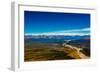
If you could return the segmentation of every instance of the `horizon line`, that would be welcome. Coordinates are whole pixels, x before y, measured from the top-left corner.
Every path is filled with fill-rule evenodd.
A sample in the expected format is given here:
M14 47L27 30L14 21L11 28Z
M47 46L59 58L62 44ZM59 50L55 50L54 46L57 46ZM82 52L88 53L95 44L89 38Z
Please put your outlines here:
M29 33L27 34L23 34L26 36L31 35L32 36L45 35L49 36L52 35L59 35L72 36L86 36L91 34L87 33L89 34L82 34L84 33L78 34L79 33L75 34L61 34L63 33L59 34L35 34Z

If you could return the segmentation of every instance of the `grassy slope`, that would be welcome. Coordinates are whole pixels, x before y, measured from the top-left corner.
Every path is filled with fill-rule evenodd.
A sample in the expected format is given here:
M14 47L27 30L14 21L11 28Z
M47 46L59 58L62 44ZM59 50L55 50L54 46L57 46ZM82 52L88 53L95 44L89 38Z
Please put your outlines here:
M35 43L33 44L29 44L25 46L25 54L24 55L25 59L23 60L28 61L38 61L53 60L59 60L72 59L76 59L87 58L89 58L82 53L83 52L78 52L78 48L76 47L71 46L74 48L68 47L70 46L65 47L60 45L54 44L47 44L39 43Z

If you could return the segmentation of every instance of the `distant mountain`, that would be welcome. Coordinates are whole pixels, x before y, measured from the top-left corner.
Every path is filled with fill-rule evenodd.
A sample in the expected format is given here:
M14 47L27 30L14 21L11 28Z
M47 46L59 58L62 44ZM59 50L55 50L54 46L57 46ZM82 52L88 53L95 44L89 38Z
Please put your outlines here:
M24 38L32 38L37 39L42 38L55 39L62 39L71 40L84 38L90 38L90 35L78 36L73 36L61 35L25 35Z

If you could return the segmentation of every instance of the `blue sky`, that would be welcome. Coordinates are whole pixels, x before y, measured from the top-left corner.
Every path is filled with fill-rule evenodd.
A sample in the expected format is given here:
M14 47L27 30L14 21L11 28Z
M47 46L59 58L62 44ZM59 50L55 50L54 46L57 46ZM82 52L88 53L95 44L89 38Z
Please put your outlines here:
M44 12L28 11L24 11L24 32L25 34L40 35L38 34L53 35L57 34L62 35L81 35L90 34L90 14L86 14L72 13L64 13L48 12Z

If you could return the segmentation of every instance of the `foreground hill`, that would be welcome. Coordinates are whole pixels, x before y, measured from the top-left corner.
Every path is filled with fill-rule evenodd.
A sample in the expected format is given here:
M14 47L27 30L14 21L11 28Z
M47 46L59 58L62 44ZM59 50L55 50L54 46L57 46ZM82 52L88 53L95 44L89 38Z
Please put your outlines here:
M88 38L84 38L86 39L80 39L71 41L70 40L67 44L78 47L78 48L82 48L81 53L82 51L85 55L90 56L90 39Z
M57 44L52 43L54 44L48 43L32 43L30 44L26 44L25 47L25 54L24 52L25 59L23 59L27 62L28 61L38 61L53 60L63 60L78 59L86 59L90 57L88 55L87 57L84 53L80 52L82 51L82 48L74 47L76 46L69 45L65 43L66 44L63 43L62 45L60 44L61 45Z

